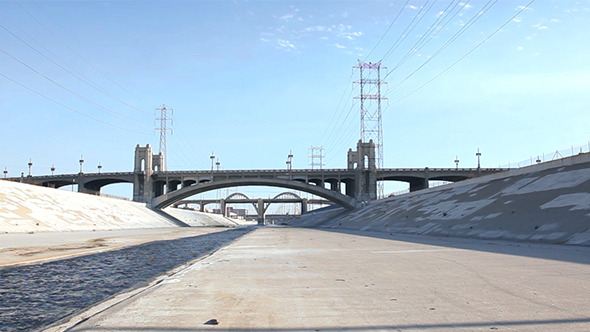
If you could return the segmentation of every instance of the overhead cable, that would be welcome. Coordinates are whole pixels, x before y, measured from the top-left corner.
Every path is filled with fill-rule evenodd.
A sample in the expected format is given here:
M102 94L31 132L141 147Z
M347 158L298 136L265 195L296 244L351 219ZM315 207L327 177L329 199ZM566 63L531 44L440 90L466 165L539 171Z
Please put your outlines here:
M403 97L391 103L393 104L397 103L408 97L424 87L442 75L458 63L469 55L503 28L511 22L521 13L537 0L531 0L527 5L522 7L520 11L519 11L502 25L498 28L469 51L460 58L438 74L425 83Z
M387 29L373 48L369 54L365 57L365 63L367 60L370 56L375 50L396 22L399 17L409 2L409 0L406 0L405 4L403 5L397 15Z
M28 65L21 60L4 50L0 48L0 52L1 52L18 62L30 70L42 77L61 88L71 94L99 109L113 116L126 117L118 113L100 105L99 105L62 85ZM136 124L131 124L134 125Z
M133 130L112 124L108 122L104 121L82 112L75 109L59 102L32 89L9 77L2 73L0 73L0 77L1 76L26 89L54 103L72 111L78 114L109 126L112 127L130 132L136 133L144 135L153 135L145 132L141 132Z
M132 96L148 105L152 105L152 103L149 103L134 94L119 84L108 76L83 57L60 38L34 16L24 8L15 0L12 1L17 5L27 14L46 30L55 38L65 46L73 53L95 70L107 79L120 88ZM151 115L152 113L130 106L140 112Z

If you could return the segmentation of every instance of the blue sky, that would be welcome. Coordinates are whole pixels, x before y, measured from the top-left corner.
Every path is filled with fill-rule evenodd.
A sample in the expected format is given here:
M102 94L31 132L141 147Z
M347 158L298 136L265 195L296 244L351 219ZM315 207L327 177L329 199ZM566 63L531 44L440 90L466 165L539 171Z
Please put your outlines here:
M482 151L482 167L503 165L575 145L588 144L587 124L590 119L590 1L547 0L527 1L434 1L386 1L0 1L0 108L2 113L0 155L0 167L14 177L27 172L27 163L32 157L34 174L48 174L53 164L59 173L78 172L80 155L84 155L86 172L95 171L99 161L105 172L132 170L134 145L151 143L156 149L160 138L154 130L154 110L163 104L173 109L173 135L168 137L168 166L170 170L209 169L212 150L224 169L284 168L288 153L294 152L293 168L309 168L309 147L324 146L326 168L346 167L346 152L359 138L358 86L351 82L358 80L357 60L381 61L388 69L386 98L383 109L384 167L453 167L457 155L462 167L476 167L476 149ZM414 44L433 27L437 32L420 49L412 51ZM452 68L411 95L406 96L457 62ZM459 30L464 32L440 52L438 52ZM251 195L269 195L260 188ZM461 59L491 34L491 38Z

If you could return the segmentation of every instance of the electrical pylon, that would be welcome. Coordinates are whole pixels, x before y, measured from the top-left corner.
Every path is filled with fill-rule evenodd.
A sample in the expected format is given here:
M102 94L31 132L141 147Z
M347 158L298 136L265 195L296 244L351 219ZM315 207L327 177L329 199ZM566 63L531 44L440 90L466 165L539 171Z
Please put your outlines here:
M162 155L162 158L160 167L162 171L167 171L167 153L166 149L167 143L166 141L167 131L170 131L172 135L172 129L167 127L168 121L170 121L171 126L173 122L172 118L168 118L168 111L170 111L170 114L173 114L173 109L167 108L165 104L164 104L157 108L156 107L156 111L160 111L160 117L155 120L160 122L160 127L155 129L156 130L160 131L159 153Z
M309 148L310 154L310 163L311 169L317 169L316 167L320 168L318 169L323 169L324 164L323 163L323 152L325 149L321 146L312 146Z
M388 99L381 95L381 85L388 84L381 80L381 70L387 70L387 67L382 66L380 61L376 63L368 63L358 60L358 66L354 66L360 71L360 80L353 82L360 85L360 94L354 99L360 99L360 134L362 142L366 143L373 139L376 149L374 165L376 165L378 173L383 167L384 162L383 153L382 109L380 101ZM383 181L377 181L377 194L378 198L384 197L384 190Z

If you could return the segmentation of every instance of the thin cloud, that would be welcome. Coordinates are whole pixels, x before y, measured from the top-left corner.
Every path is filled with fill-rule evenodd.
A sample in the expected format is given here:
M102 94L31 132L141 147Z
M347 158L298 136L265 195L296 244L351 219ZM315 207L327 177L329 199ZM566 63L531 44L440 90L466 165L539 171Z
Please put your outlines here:
M315 25L317 26L310 27L303 29L306 31L311 32L320 31L318 32L327 31L331 31L331 28L329 27L324 26L320 25Z
M540 24L540 23L532 26L535 27L540 30L544 30L549 28L548 27Z
M277 43L279 46L279 48L291 51L292 50L296 50L296 48L294 44L287 40L283 39L279 39L278 38Z
M333 44L338 48L340 49L344 49L347 47L342 45L335 43L337 44Z

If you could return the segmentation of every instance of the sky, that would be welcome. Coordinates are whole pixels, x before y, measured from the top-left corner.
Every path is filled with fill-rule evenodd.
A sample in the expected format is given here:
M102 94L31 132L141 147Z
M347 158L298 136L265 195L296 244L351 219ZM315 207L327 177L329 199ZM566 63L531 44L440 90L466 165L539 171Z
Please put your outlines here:
M481 167L498 167L541 156L549 160L557 150L590 146L587 125L590 121L590 0L506 0L290 1L0 1L0 132L0 168L13 177L28 171L29 158L33 163L33 175L49 174L53 164L57 173L78 173L80 156L84 156L84 172L95 172L100 162L103 172L132 171L135 145L151 144L157 152L160 140L156 109L163 105L172 110L167 139L168 170L209 170L212 152L223 169L285 169L288 153L293 153L293 168L310 168L310 147L323 147L324 168L346 168L346 153L360 138L359 78L359 60L383 65L382 115L384 167L455 167L454 159L460 160L459 167L477 167L476 150L481 150ZM131 196L130 185L105 186L105 192ZM246 188L249 195L267 197L277 190ZM399 190L408 184L388 184L386 191Z

